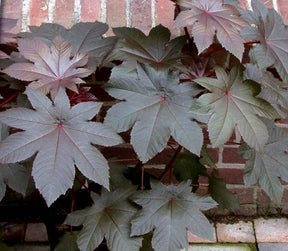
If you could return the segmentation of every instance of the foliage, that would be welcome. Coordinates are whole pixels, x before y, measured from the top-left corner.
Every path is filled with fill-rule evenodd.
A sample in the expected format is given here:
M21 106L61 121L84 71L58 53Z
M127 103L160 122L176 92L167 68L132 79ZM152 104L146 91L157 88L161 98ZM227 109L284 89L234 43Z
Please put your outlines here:
M288 182L287 127L288 90L287 45L288 31L281 18L275 10L267 8L256 0L252 0L252 11L239 8L236 0L177 0L174 27L184 28L185 36L172 37L169 29L161 25L152 28L148 35L135 28L122 27L112 28L116 36L104 37L109 25L97 22L79 23L67 29L57 24L44 24L30 27L30 32L22 32L15 37L8 32L17 21L1 19L2 43L9 43L9 50L1 52L0 63L1 70L0 155L0 200L5 196L6 186L25 196L31 174L25 165L32 166L32 176L37 190L43 197L48 207L55 208L67 199L71 203L68 208L59 208L65 215L65 233L54 250L83 250L92 251L103 243L111 250L145 250L151 245L156 250L179 250L188 246L187 231L208 239L213 237L210 223L202 212L217 206L234 212L239 209L238 197L227 189L225 181L218 176L218 166L209 155L209 149L227 144L236 129L244 141L238 152L247 160L244 172L244 182L248 186L258 183L273 201L280 204L283 193L282 181ZM161 174L157 176L149 169L152 159L168 147L174 151ZM131 146L135 152L136 159L115 158L115 145L123 150ZM80 190L94 200L78 205L79 198L75 195ZM208 181L208 185L201 182L203 177ZM204 131L207 124L208 136Z

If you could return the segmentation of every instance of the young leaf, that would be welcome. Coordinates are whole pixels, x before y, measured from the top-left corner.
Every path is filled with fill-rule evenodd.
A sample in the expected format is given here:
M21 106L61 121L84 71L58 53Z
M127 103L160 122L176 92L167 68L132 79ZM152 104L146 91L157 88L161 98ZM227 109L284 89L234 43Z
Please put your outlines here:
M158 251L174 251L183 248L188 248L187 236L187 230L205 239L212 239L213 235L212 228L209 222L200 210L207 210L214 207L218 204L209 197L201 197L191 193L190 181L181 183L177 186L172 185L166 186L161 183L154 183L151 191L137 192L132 196L132 200L143 207L135 216L132 222L132 227L131 236L136 236L144 234L154 230L152 241L152 247Z
M225 179L221 179L217 178L213 175L212 174L209 178L209 187L208 191L211 196L219 205L218 207L221 209L227 209L231 211L235 211L239 210L239 205L238 196L229 191L226 187Z
M78 92L77 85L85 82L80 78L86 77L92 73L92 71L82 67L86 65L89 57L85 54L78 54L72 57L72 48L70 44L59 36L53 40L51 48L50 48L43 42L39 40L20 39L18 49L23 56L33 62L35 64L29 63L15 63L6 68L3 72L16 79L27 81L34 81L28 85L33 89L37 89L45 93L51 92L52 96L55 97L61 88L67 88L75 92Z
M71 213L66 217L65 224L76 226L83 225L83 228L79 234L77 240L77 244L81 251L91 251L101 244L104 238L106 239L109 250L114 251L138 251L141 245L142 238L130 238L130 221L138 209L130 203L127 199L130 194L134 191L133 187L124 189L119 189L110 193L104 190L100 198L94 198L94 204L89 208Z
M76 240L78 236L78 233L76 232L67 232L60 238L60 241L57 245L55 249L55 251L81 251L78 248Z
M171 34L168 28L159 25L153 28L152 28L148 36L147 36L141 31L135 28L122 27L120 28L113 28L113 31L120 40L118 42L114 51L111 56L114 59L137 62L146 63L151 65L164 66L171 66L176 65L178 60L185 56L181 53L181 50L184 45L186 41L185 37L179 37L174 39L170 41Z
M194 102L193 96L199 92L192 83L180 84L178 74L164 69L157 71L151 67L137 64L137 73L128 73L117 67L113 69L109 84L106 89L111 96L120 99L125 99L125 102L118 103L108 110L105 123L113 128L118 132L123 132L133 127L131 134L131 142L137 154L142 162L146 162L153 157L165 147L170 135L180 144L193 153L199 155L203 141L202 130L196 122L192 121L193 116L189 111Z
M248 40L255 40L261 42L252 49L253 56L257 61L258 66L262 69L267 67L274 66L277 70L283 81L288 81L288 67L287 63L288 59L288 32L287 28L284 24L279 14L273 9L268 9L262 4L255 0L253 0L252 3L253 11L255 8L255 12L252 12L246 20L250 22L251 26L245 28L241 31L241 35Z
M212 114L209 120L208 125L209 137L213 146L215 147L224 144L232 135L235 125L238 129L245 142L257 150L262 150L268 139L268 132L266 126L257 115L263 116L271 119L275 119L279 116L273 107L267 102L259 98L254 97L260 92L258 87L254 82L246 80L244 81L241 67L233 67L229 75L221 68L217 67L216 70L217 79L209 78L200 78L193 81L208 89L211 93L202 95L197 101L193 111L203 113L211 112Z
M270 198L272 200L280 204L283 193L283 188L279 178L280 178L288 183L288 157L287 153L288 137L288 131L272 125L270 122L269 129L269 133L270 137L268 142L263 151L256 151L250 148L245 144L239 148L239 152L243 157L247 159L244 175L244 181L246 185L250 186L255 184L259 180L260 185Z
M198 180L200 175L202 175L207 176L206 167L200 163L200 157L190 153L186 152L183 153L179 154L179 155L173 167L174 170L173 173L179 182L184 181L191 179L193 184L198 184Z
M12 189L17 192L22 194L23 196L26 194L26 190L28 185L29 177L29 173L25 167L17 163L15 164L0 164L0 202L5 195L6 189L6 185L7 185ZM0 143L3 139L7 137L9 133L8 131L8 127L3 124L0 123Z
M33 165L32 174L35 180L36 186L44 197L49 206L62 194L72 187L75 174L74 163L85 176L109 189L109 180L108 165L106 160L102 155L91 143L99 145L109 146L121 143L121 138L114 132L103 124L86 121L93 118L100 108L102 103L90 102L83 102L70 108L69 100L64 90L61 89L55 99L54 105L45 95L38 91L27 88L26 93L32 105L35 110L23 108L16 108L0 113L0 121L11 126L25 131L13 134L3 141L0 145L0 163L11 163L23 160L33 155L37 152Z
M189 9L180 12L175 21L174 27L182 27L191 26L191 32L199 52L200 53L209 47L213 42L215 34L223 47L233 54L241 61L244 50L244 41L238 32L248 24L240 16L236 8L231 5L223 4L223 0L177 0L176 2L180 5Z

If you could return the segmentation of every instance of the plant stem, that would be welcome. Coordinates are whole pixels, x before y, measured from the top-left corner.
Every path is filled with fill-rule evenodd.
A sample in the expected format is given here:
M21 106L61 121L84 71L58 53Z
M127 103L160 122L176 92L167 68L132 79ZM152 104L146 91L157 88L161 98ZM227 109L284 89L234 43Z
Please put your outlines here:
M181 151L182 151L183 147L179 145L177 149L172 158L166 166L165 170L164 171L160 177L160 181L163 181L164 178L169 171L169 183L171 184L173 180L173 166L177 158Z
M82 182L76 175L75 178L80 185L81 185L90 195L91 191L84 183L85 182Z
M113 160L108 160L109 163L116 163L121 162L119 163L124 162L135 162L139 160L137 159L117 159Z
M145 190L144 189L144 166L142 163L141 168L141 191Z
M9 97L4 101L1 103L0 102L0 107L1 107L8 103L18 96L19 92L17 92L15 93Z

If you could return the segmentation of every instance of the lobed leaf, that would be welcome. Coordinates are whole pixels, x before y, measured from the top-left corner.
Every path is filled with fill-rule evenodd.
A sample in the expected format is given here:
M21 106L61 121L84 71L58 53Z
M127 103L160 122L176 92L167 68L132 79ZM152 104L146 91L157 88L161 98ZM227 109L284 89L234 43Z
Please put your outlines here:
M213 233L212 228L209 222L200 210L208 210L218 205L209 197L201 197L192 193L191 194L190 181L180 183L177 187L173 185L166 186L161 183L154 183L151 191L137 192L131 197L134 202L142 206L142 209L137 213L132 221L132 225L131 236L138 236L149 232L153 230L152 246L155 250L162 251L174 251L183 248L188 248L187 234L187 230L205 239L213 239Z
M33 164L32 175L34 179L37 187L49 206L62 194L72 187L75 174L74 164L87 177L93 181L109 189L109 168L106 160L102 155L92 144L109 146L121 143L122 139L114 132L103 124L87 121L93 118L99 110L101 105L95 102L89 102L81 103L70 108L69 100L64 90L60 89L55 99L54 104L45 96L41 92L27 88L26 93L30 102L35 110L23 108L16 108L0 113L0 121L14 127L24 130L24 132L19 132L11 135L0 144L0 163L12 163L23 160L37 153L36 157Z
M288 78L288 68L287 64L288 56L288 47L287 43L288 39L288 31L286 26L285 26L281 17L274 9L268 9L261 3L256 0L252 1L253 12L245 11L249 14L243 15L251 25L250 27L246 27L241 31L241 35L248 40L255 40L259 42L252 50L252 54L253 58L255 58L260 69L264 69L271 66L275 67L277 71L283 80L287 82Z
M113 192L102 191L101 197L94 198L94 204L89 208L71 213L66 218L65 223L75 226L83 225L83 228L79 234L77 240L77 244L81 251L91 251L101 244L101 243L105 237L109 250L114 251L125 251L129 250L134 251L138 251L141 246L142 238L130 238L130 221L138 209L130 203L127 199L129 195L133 192L134 187L124 188L118 189Z
M193 115L189 111L194 102L193 97L199 92L191 83L179 84L179 78L177 74L172 72L167 69L156 70L151 67L137 64L137 72L128 74L120 67L114 68L107 88L108 93L116 98L126 100L113 106L108 111L105 120L105 124L109 125L118 132L126 131L132 127L131 136L131 143L142 162L146 162L164 149L170 136L171 136L180 144L195 154L199 155L203 142L203 138L201 129L196 122L192 121Z
M88 63L88 56L85 54L77 54L72 57L72 48L70 44L59 36L54 39L50 49L44 42L38 40L20 39L18 49L23 56L34 63L15 63L3 70L3 72L17 79L27 81L34 81L28 85L34 89L41 90L44 94L51 92L52 96L55 97L61 88L67 88L75 92L78 92L77 85L81 83L85 83L81 78L86 77L92 73L92 71L83 67Z
M199 53L201 53L213 43L215 34L216 34L217 38L224 48L233 54L241 61L244 50L244 41L238 32L248 24L241 18L236 8L232 5L224 4L222 0L177 0L176 3L188 9L187 10L181 11L176 18L174 25L174 27L184 27L191 26L191 32Z
M268 142L262 151L256 151L250 148L244 144L239 148L239 152L243 157L247 159L244 175L244 180L245 184L249 186L255 184L259 179L259 183L262 188L271 199L277 203L280 203L283 193L283 187L280 181L280 178L287 182L288 180L288 157L287 153L288 133L287 131L275 126L271 121L268 125L270 138Z
M170 41L171 34L168 28L161 25L159 25L151 29L148 36L147 36L141 31L135 28L122 27L120 28L113 28L113 31L119 40L115 48L110 57L115 60L127 61L136 63L136 61L143 63L147 63L154 66L160 67L164 67L177 66L179 59L186 57L181 53L181 50L184 45L186 41L185 37L181 36L174 39Z
M268 139L268 132L266 126L257 115L272 119L276 118L279 116L275 109L267 102L262 99L254 97L259 93L259 89L255 83L251 81L243 81L243 75L240 67L233 67L229 75L223 69L218 67L216 70L217 79L209 78L200 78L193 81L208 89L211 93L202 95L197 101L193 110L194 112L207 113L211 114L208 124L209 137L213 146L215 147L223 144L228 141L232 134L236 125L245 142L257 150L262 150Z

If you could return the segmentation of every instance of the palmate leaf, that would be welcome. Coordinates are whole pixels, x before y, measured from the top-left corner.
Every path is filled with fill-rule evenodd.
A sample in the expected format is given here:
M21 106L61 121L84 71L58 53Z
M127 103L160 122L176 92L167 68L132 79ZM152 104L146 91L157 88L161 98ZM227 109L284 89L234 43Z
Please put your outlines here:
M46 23L42 23L40 27L34 26L29 26L30 32L26 32L20 33L20 37L24 37L28 38L39 39L45 42L49 46L51 46L53 40L59 35L69 42L72 46L72 54L75 55L78 53L89 53L89 58L88 65L94 68L103 62L103 60L116 42L118 40L114 37L103 38L103 34L108 31L108 25L103 23L97 22L86 22L84 23L78 23L72 26L72 28L68 30L64 27L58 24Z
M276 78L275 78L271 72L264 70L260 70L256 65L252 64L247 64L245 65L246 69L244 75L245 79L250 79L261 84L261 91L258 96L259 97L264 99L270 103L280 105L285 108L288 108L288 89L287 91L288 84L283 82Z
M25 195L28 184L29 178L30 176L28 170L23 166L17 163L13 164L0 164L0 201L2 200L5 195L6 189L6 185L7 185L12 189L17 192L22 194L23 196ZM8 127L1 123L0 124L0 142L6 138L9 134L9 130Z
M209 222L200 210L207 210L214 207L218 204L209 197L201 197L192 193L191 192L190 181L181 183L177 186L172 185L166 186L161 183L154 183L151 191L139 192L136 193L130 198L136 203L143 207L135 216L132 222L131 236L136 236L144 234L154 230L152 241L152 247L158 251L172 251L179 250L182 248L188 248L187 234L187 230L205 239L213 239L213 234L212 227Z
M253 58L255 58L260 69L263 69L267 67L274 66L277 70L282 79L287 82L288 80L288 32L287 28L284 24L280 15L273 9L268 9L261 3L255 0L252 1L253 12L247 10L243 16L252 26L244 28L241 32L241 34L245 39L259 41L260 43L255 46L252 50Z
M163 150L166 145L170 135L180 144L193 153L199 155L203 142L202 130L196 122L192 121L193 116L189 111L194 102L193 97L199 92L193 85L193 83L179 84L179 77L177 73L163 69L158 71L151 67L137 64L137 72L129 73L125 72L121 67L113 69L109 84L107 86L108 93L115 98L125 100L113 106L108 111L105 120L105 124L109 125L118 132L123 132L132 127L131 136L131 142L137 154L142 162L146 162L153 157L159 152Z
M177 0L176 2L181 6L189 9L187 10L181 11L176 18L174 26L177 27L182 27L191 26L191 32L197 47L199 54L210 46L213 42L216 33L217 38L224 48L236 56L241 61L244 50L244 41L238 32L248 24L240 16L236 8L232 5L224 4L222 0Z
M0 113L0 121L10 126L24 130L24 132L14 133L0 143L0 163L12 163L26 159L38 152L33 163L32 175L39 190L49 206L62 194L72 187L75 174L74 163L82 173L91 180L109 189L109 168L106 160L102 155L91 143L99 145L109 146L121 143L122 139L114 132L103 124L87 121L94 117L101 107L101 103L91 102L83 102L70 108L69 100L64 90L60 89L55 99L54 105L45 95L38 91L27 88L26 93L30 102L35 110L23 108L16 108Z
M15 63L6 68L3 72L16 79L27 81L34 81L28 85L30 87L41 91L45 94L51 92L52 96L55 97L61 88L67 88L78 93L77 84L85 83L81 78L86 77L92 73L92 71L83 67L88 63L88 55L79 53L72 57L72 48L70 44L59 36L53 40L51 48L50 48L43 42L39 40L21 39L18 44L19 44L18 49L23 56L33 62L35 64L29 63Z
M259 184L270 198L272 200L280 204L283 193L283 187L281 183L279 178L280 178L288 183L288 157L287 153L288 145L288 131L280 128L273 125L272 121L268 126L270 135L269 140L263 151L256 151L250 148L245 144L239 148L239 152L243 157L247 159L244 175L244 180L245 184L249 186L255 184L259 179Z
M193 110L195 112L212 114L209 120L208 125L209 137L213 146L215 147L224 144L232 135L235 125L238 129L245 142L257 150L262 150L268 139L268 132L266 126L257 115L272 119L279 117L278 113L275 110L267 101L255 97L260 91L256 83L248 80L243 81L243 73L241 67L233 67L229 75L221 68L217 67L216 70L217 79L211 78L201 78L194 80L197 83L209 90L211 93L202 95L197 101Z
M185 57L181 52L181 50L186 42L186 38L184 36L176 38L170 41L171 34L168 28L161 25L159 25L153 28L152 28L148 36L147 36L141 31L135 28L122 27L120 28L113 28L113 31L119 39L116 45L114 50L109 57L112 59L121 60L123 61L147 63L159 67L164 67L175 66L179 64L178 60Z
M129 202L127 198L135 189L134 187L130 187L116 190L113 192L102 191L101 197L93 196L94 204L89 208L71 213L66 218L65 223L71 225L76 226L83 225L83 228L79 234L77 240L77 244L81 251L93 251L98 245L99 247L105 236L109 250L114 251L138 251L141 246L142 238L130 238L130 222L137 210L137 208Z

